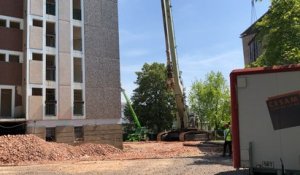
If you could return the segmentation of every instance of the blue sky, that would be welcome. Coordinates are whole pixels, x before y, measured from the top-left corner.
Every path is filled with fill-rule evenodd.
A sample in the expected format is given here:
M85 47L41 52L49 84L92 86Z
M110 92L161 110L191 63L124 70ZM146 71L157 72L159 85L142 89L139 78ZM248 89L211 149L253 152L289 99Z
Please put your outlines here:
M200 79L204 80L206 74L212 71L218 71L222 72L225 78L229 81L229 73L234 69L244 67L243 58L242 45L240 35L251 23L251 0L171 0L174 20L179 66L182 73L184 85L188 93L193 82ZM136 79L135 71L140 71L144 63L151 63L155 62L166 63L164 36L161 7L161 0L119 0L119 16L120 48L121 70L121 85L131 97L133 89L137 88L134 83ZM265 0L256 4L256 14L258 18L267 11L270 4L269 0Z

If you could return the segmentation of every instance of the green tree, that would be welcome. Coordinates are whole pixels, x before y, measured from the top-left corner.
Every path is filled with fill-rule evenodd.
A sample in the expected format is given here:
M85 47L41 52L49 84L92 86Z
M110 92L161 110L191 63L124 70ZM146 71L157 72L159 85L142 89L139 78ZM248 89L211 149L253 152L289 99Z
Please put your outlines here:
M261 56L250 66L263 66L282 65L300 63L300 0L272 0L270 9L260 22L256 23L256 28L258 32L257 36L257 40L261 43L263 48Z
M223 76L220 72L214 73L216 72L211 72L206 75L206 81L196 80L192 85L191 90L189 96L189 102L191 109L196 115L201 124L207 120L212 128L218 129L222 124L222 122L226 122L230 121L230 98L229 89ZM200 127L202 130L202 125Z
M131 99L133 107L142 125L156 132L161 131L165 129L170 129L175 118L175 99L173 93L167 89L166 84L167 76L167 72L166 68L164 64L157 63L149 64L145 63L143 66L142 71L136 72L137 78L136 83L138 86L134 91L133 95ZM125 109L125 116L132 115L127 113L130 112Z

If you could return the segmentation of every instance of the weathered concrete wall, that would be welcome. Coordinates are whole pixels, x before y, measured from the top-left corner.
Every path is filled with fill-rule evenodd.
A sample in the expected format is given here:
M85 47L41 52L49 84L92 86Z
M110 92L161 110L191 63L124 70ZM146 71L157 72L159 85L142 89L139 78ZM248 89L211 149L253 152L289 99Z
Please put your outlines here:
M56 142L61 143L75 144L74 143L74 127L70 126L59 126L61 127L56 127Z
M43 82L42 69L43 69L42 61L38 61L30 60L29 65L29 71L30 69L29 78L29 82L32 84L42 84Z
M72 107L70 103L71 101L71 87L69 86L60 86L59 89L60 94L59 97L59 112L58 119L72 119Z
M37 49L42 50L43 46L43 29L40 27L30 26L30 39L29 44L30 42L30 48L35 49Z
M121 115L120 72L119 40L118 21L118 4L117 0L84 0L84 24L85 46L85 61L86 99L86 119L120 119ZM114 145L115 147L122 148L122 129L120 125L115 123L105 125L85 126L84 129L84 141L89 142L104 143Z
M85 38L85 53L86 85L86 116L88 119L95 118L103 119L104 118L120 118L121 114L120 89L120 69L119 46L118 23L117 0L84 0L84 13L85 26L84 30Z
M105 144L109 144L121 149L123 148L122 141L122 129L121 125L92 125L88 126L84 126L84 141L87 142L98 143Z
M41 0L30 0L30 6L31 12L30 14L32 15L43 16L43 2L45 1Z
M59 77L58 100L58 119L72 119L72 90L71 86L72 82L71 77L72 72L71 43L71 28L72 30L71 21L71 17L70 13L71 7L71 0L60 0L55 2L57 2L59 11L58 16L59 20L57 24L58 24L58 73ZM58 142L63 142L65 139L68 143L70 140L70 138L67 139L63 138L62 139L59 137L64 137L64 133L63 135L58 134L57 136ZM61 133L58 130L57 133Z
M30 121L31 120L42 120L43 112L43 101L42 96L31 96L27 97L30 99L28 99L29 103L28 105L29 113L28 111L29 117L28 115Z
M27 127L26 132L28 134L32 134L38 136L36 137L40 137L40 138L45 140L46 134L46 128L44 127Z
M251 60L250 62L250 51L249 42L253 39L255 35L253 33L252 35L248 35L243 37L242 40L243 47L244 59L244 64L246 65L250 64Z

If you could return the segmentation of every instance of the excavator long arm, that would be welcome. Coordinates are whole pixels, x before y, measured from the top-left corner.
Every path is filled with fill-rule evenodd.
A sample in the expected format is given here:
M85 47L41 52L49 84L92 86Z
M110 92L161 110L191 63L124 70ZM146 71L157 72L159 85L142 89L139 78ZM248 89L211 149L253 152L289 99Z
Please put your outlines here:
M175 95L177 110L178 113L177 118L177 125L178 129L183 129L187 127L188 117L185 103L183 86L181 80L178 63L176 49L176 47L174 29L171 9L171 5L170 0L161 0L162 6L163 19L165 36L166 47L167 61L168 79L167 83L168 85L173 91Z

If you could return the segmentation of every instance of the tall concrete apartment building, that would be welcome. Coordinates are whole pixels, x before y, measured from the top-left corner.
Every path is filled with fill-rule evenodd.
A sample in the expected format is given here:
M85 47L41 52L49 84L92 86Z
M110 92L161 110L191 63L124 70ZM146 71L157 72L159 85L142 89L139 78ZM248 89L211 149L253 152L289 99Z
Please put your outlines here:
M122 133L120 123L121 112L120 89L120 71L117 0L0 0L0 134L20 134L24 133L33 134L49 141L72 143L79 141L106 143L122 148Z

